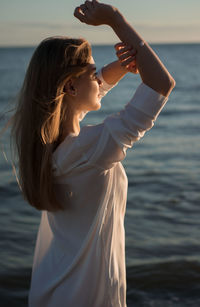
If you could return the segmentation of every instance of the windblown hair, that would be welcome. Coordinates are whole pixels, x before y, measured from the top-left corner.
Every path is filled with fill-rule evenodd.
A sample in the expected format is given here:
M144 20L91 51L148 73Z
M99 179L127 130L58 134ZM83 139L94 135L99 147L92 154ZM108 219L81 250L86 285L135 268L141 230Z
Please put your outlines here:
M63 99L66 94L64 90L65 85L68 80L73 77L78 77L86 68L91 56L91 48L88 42L83 39L74 39L63 37L50 37L41 42L35 51L29 64L24 81L23 85L20 92L18 102L12 123L11 136L14 151L18 158L19 174L19 184L25 198L31 205L39 210L57 211L64 208L57 198L54 187L54 180L52 162L52 158L53 152L60 141L64 126L68 118L68 107L67 103L63 103Z

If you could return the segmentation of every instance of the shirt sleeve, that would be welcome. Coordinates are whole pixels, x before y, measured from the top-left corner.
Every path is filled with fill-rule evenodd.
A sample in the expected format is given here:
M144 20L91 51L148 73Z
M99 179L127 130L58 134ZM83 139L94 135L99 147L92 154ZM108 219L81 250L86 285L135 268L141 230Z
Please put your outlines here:
M84 135L89 141L86 151L86 156L90 164L96 165L104 169L109 169L117 162L121 161L125 158L127 149L132 147L134 143L144 136L145 132L149 130L153 127L155 121L168 99L143 83L142 82L137 89L132 99L125 106L121 111L106 117L102 124L94 126L86 126L81 129L83 129L81 134L84 140Z
M97 76L101 81L102 83L99 90L100 90L100 94L101 98L105 96L110 90L118 84L119 83L112 84L108 84L104 79L102 73L102 69L101 69L97 72Z

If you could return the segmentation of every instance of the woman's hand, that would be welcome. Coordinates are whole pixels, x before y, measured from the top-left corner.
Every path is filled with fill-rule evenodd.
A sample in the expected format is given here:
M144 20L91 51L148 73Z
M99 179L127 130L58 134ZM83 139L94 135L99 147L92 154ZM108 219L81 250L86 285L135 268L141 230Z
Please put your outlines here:
M136 57L137 51L131 46L129 46L121 42L115 45L116 54L120 62L122 67L126 68L129 72L136 74L140 73L139 72L137 68Z
M96 26L106 24L106 25L110 25L114 17L117 10L115 7L106 4L100 3L96 0L91 0L93 1L85 1L85 3L76 8L74 12L74 16L80 20L80 21L89 25L93 25Z

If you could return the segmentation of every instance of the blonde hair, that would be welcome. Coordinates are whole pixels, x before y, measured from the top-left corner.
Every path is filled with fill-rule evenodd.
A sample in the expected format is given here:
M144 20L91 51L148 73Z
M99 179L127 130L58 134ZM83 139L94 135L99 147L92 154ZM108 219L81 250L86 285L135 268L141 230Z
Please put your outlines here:
M83 39L75 39L63 37L50 37L41 42L35 51L29 64L24 81L23 85L21 89L15 114L12 121L11 136L14 152L17 153L19 170L19 184L25 198L32 206L39 210L55 211L60 209L64 209L62 204L58 200L54 188L54 179L52 167L52 155L54 150L59 143L62 135L64 125L67 119L67 112L68 106L62 102L65 95L64 88L66 82L72 77L76 77L85 70L91 56L91 48L88 42Z

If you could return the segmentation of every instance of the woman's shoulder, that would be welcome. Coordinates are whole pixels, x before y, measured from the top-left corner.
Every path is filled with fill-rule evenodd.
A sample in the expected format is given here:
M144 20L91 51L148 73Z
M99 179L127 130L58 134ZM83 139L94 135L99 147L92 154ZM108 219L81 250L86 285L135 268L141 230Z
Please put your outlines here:
M85 163L85 159L88 160L95 150L101 136L104 125L103 123L96 125L87 125L82 127L79 134L70 133L59 146L58 146L53 155L53 159L55 171L55 174L60 174L64 172L65 173L79 165Z
M55 156L60 152L65 151L63 152L69 151L71 154L73 150L77 151L77 147L87 147L93 144L100 136L103 129L104 124L102 122L101 124L93 125L86 125L81 128L79 134L73 133L69 133L65 138L58 146L54 152L54 156Z
M94 140L95 139L99 137L104 127L104 123L99 123L101 124L93 125L86 125L82 127L78 136L77 137L78 141L80 141L82 143L86 142L87 143Z
M77 145L81 151L83 151L86 153L88 151L98 143L103 131L104 127L104 123L99 123L101 124L93 125L86 125L82 127L81 128L79 135L76 137L76 141Z

